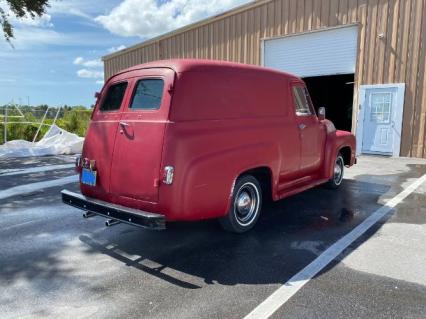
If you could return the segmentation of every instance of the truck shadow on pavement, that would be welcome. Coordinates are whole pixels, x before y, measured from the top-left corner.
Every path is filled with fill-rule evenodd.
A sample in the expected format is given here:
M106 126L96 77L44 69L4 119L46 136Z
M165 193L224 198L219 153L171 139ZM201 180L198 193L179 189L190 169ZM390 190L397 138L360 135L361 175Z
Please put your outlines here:
M124 290L131 289L136 301L146 289L156 289L152 294L160 295L168 288L178 288L173 291L179 295L186 290L193 290L221 285L230 286L241 284L253 285L283 284L339 239L397 194L414 179L426 173L426 165L406 165L409 169L402 173L383 175L366 174L347 179L339 190L334 191L319 187L278 202L266 204L262 215L256 227L246 234L239 235L223 232L216 221L189 223L170 223L166 231L161 232L149 231L123 224L108 228L103 227L104 218L97 217L84 221L79 210L61 205L59 192L62 188L55 188L30 196L9 198L0 203L0 217L4 218L0 234L3 242L0 254L0 308L15 312L27 305L34 306L37 302L44 316L54 316L54 309L49 305L62 295L64 303L79 305L84 304L80 298L91 298L112 302L119 301ZM425 223L426 196L415 192L399 204L390 222L407 223ZM318 276L332 269L346 252L355 249L379 230L384 221L380 221L338 258L328 265ZM68 189L77 190L78 184L67 185ZM38 212L33 214L22 213L33 208ZM210 289L205 293L214 296Z
M103 253L129 266L183 288L194 289L217 283L224 285L249 284L276 284L285 282L308 264L332 244L349 232L372 213L383 206L381 202L383 198L392 197L401 190L399 185L408 178L418 176L418 168L405 174L376 176L370 175L358 175L355 180L345 180L341 188L335 191L319 187L280 201L266 204L262 216L254 229L243 235L230 234L221 230L216 221L209 221L193 223L170 223L167 230L162 232L146 231L126 225L119 225L89 236L81 235L79 239L89 247L88 253ZM138 256L135 260L125 256Z
M64 268L62 260L58 257L65 248L75 250L77 246L69 246L68 240L76 238L84 244L82 250L89 263L90 255L103 254L139 272L132 273L141 280L159 280L184 289L197 289L217 283L225 285L250 284L277 284L285 282L309 263L337 240L346 234L382 205L382 200L393 197L402 190L401 185L409 179L418 177L426 172L426 165L408 165L410 170L402 174L382 175L358 175L355 180L347 179L339 190L334 191L319 187L275 203L268 203L256 227L244 235L229 234L221 230L216 221L189 223L170 223L166 231L160 232L144 230L123 224L108 228L101 226L105 219L97 217L84 221L77 210L64 213L61 218L64 222L58 223L54 216L44 216L51 219L56 223L36 224L27 229L17 228L9 230L3 236L9 236L18 231L22 232L15 245L1 252L5 255L0 260L0 280L6 288L23 279L29 281L34 291L44 291L47 287L50 291L61 290L64 285L68 287L79 286L92 287L89 277L77 276L78 268ZM414 193L398 206L396 216L399 222L408 222L404 212L409 213L417 207L425 207L426 197ZM25 199L25 207L36 207L42 203L58 202L59 195L55 192ZM22 258L22 244L30 241L31 258ZM366 236L366 240L381 227L378 223ZM354 249L363 241L358 241L350 249ZM414 220L410 214L409 221ZM4 303L8 300L0 298Z

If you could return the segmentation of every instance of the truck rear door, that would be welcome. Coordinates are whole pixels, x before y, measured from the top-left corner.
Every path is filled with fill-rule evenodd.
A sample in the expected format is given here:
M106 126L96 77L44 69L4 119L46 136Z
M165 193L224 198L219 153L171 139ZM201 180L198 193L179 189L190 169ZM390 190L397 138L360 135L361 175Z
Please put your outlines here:
M158 202L158 197L163 141L166 124L168 120L169 108L171 100L171 89L174 78L174 71L164 68L146 69L137 71L137 75L129 80L129 88L130 94L128 103L123 109L118 125L111 169L111 184L110 191L116 195L152 202Z
M127 80L120 76L107 83L102 92L101 97L98 101L94 111L90 125L87 132L82 156L84 159L95 162L97 176L96 185L92 186L81 184L81 187L84 194L98 197L102 194L108 193L110 188L110 172L118 124L121 115L120 111L127 99L127 89L129 84Z

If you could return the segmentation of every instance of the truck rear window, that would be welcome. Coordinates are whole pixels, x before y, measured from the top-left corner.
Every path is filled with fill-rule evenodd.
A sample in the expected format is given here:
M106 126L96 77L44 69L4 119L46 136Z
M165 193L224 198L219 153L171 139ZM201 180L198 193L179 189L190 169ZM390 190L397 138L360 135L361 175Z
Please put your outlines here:
M127 86L127 82L123 82L121 83L115 84L110 86L107 91L106 96L100 108L101 111L111 111L118 110L120 107L126 91Z
M130 107L132 109L146 109L151 110L160 108L162 97L163 96L164 82L162 79L144 79L138 81L136 87L132 100Z

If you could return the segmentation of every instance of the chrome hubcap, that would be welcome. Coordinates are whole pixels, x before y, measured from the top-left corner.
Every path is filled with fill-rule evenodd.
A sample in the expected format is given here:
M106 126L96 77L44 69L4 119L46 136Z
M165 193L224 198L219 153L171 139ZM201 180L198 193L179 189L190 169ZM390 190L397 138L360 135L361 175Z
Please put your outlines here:
M237 221L240 225L245 226L250 224L255 218L258 211L259 205L259 192L254 184L250 183L246 183L240 187L235 197L234 206L234 210Z
M343 161L341 157L338 157L336 160L334 168L334 180L335 184L339 185L341 182L343 178L343 165L344 167Z
M249 194L245 192L242 192L239 196L237 203L237 208L240 214L241 213L243 215L247 215L247 214L250 210L252 205L252 201Z

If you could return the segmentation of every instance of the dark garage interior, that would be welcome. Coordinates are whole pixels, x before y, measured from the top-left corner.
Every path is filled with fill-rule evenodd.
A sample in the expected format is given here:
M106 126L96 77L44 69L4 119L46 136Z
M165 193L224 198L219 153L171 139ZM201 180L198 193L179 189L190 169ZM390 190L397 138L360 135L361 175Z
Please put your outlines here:
M326 118L333 122L337 129L351 131L352 121L353 92L354 88L354 74L345 74L343 75L336 75L312 77L303 78L307 86L316 110L320 107L326 107Z

